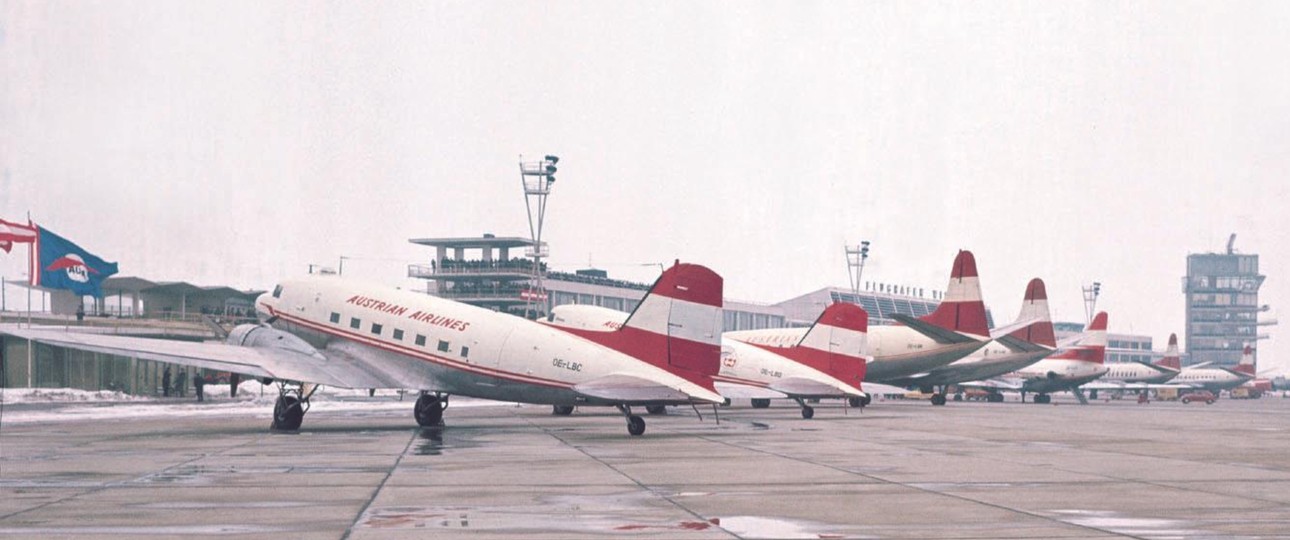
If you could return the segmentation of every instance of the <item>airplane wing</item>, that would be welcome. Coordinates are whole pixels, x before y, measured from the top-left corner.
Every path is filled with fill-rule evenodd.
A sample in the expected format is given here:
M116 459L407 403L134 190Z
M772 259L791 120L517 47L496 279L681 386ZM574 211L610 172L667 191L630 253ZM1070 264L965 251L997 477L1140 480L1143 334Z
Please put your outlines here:
M714 385L719 393L725 397L735 399L781 399L789 397L786 394L769 389L750 385L732 383L721 381L715 381Z
M1016 321L1008 325L994 328L990 330L990 336L996 340L1018 330L1025 328L1041 320L1039 317L1031 317L1026 319Z
M639 376L617 373L590 380L573 386L572 390L587 397L596 399L622 403L691 402L691 396L679 390Z
M1250 374L1237 371L1233 369L1226 367L1220 367L1218 368L1240 378L1244 378L1248 380L1251 380L1257 377Z
M0 326L0 334L26 339L41 343L78 350L171 363L199 368L232 372L256 378L268 378L313 383L342 388L402 388L390 378L365 370L363 364L346 361L342 358L331 358L321 353L313 355L283 349L243 347L221 343L193 342L70 332L62 330L17 328L13 326Z
M958 384L958 386L972 388L990 389L999 390L1021 390L1023 385L1020 381L1016 382L1000 379L987 379L983 380L967 382Z
M771 389L795 397L842 397L852 395L851 393L844 393L840 388L813 380L799 377L793 377L779 380L769 385Z
M977 340L955 331L938 326L907 315L899 314L890 314L892 318L922 334L940 344L947 344L976 342Z

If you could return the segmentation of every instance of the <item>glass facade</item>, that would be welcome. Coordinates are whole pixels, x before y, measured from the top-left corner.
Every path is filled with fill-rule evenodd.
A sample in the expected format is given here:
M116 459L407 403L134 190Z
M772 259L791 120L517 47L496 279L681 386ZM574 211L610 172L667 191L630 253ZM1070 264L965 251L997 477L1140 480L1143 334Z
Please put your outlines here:
M1234 365L1239 362L1243 348L1247 345L1253 346L1258 336L1257 315L1261 308L1258 299L1258 291L1265 277L1259 274L1258 254L1192 254L1187 257L1187 274L1183 281L1186 306L1185 344L1192 363L1212 362L1216 365Z

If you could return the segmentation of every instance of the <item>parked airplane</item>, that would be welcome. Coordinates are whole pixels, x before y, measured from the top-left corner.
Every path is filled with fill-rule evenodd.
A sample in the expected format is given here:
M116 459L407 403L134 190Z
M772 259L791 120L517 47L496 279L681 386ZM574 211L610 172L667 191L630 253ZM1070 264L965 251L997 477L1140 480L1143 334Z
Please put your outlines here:
M1181 361L1176 334L1171 334L1168 347L1164 356L1156 363L1142 362L1123 362L1107 364L1108 371L1106 375L1091 383L1087 384L1083 388L1091 391L1091 397L1095 398L1098 391L1116 391L1135 390L1142 391L1150 389L1171 388L1185 388L1185 385L1167 384L1181 372Z
M1049 403L1053 392L1070 390L1083 402L1087 402L1078 387L1104 375L1108 371L1104 363L1107 340L1107 313L1099 312L1094 318L1080 344L1066 349L1011 374L997 378L961 384L966 387L987 389L995 393L1006 390L1021 392L1023 402L1027 392L1036 393L1034 403Z
M873 357L866 367L865 381L886 384L890 380L907 377L949 364L983 347L989 340L989 332L975 261L971 252L964 250L956 254L945 296L935 312L924 317L918 318L894 315L904 325L874 326L868 329L869 354ZM803 327L727 332L727 337L750 344L773 347L785 347L800 343L806 331Z
M225 371L280 382L272 428L298 430L312 394L319 385L353 388L408 388L422 390L413 414L421 426L439 426L450 395L571 406L577 404L614 405L625 415L630 435L643 434L646 421L632 413L631 406L724 402L712 384L720 366L723 280L703 266L678 263L663 273L622 326L611 333L563 329L445 299L327 276L287 280L255 301L262 324L236 326L225 344L192 343L4 326L0 334L71 348Z
M1255 378L1256 374L1253 358L1253 348L1246 346L1239 364L1231 368L1223 367L1203 367L1208 364L1184 368L1171 382L1198 388L1202 388L1216 393L1237 387Z
M1043 280L1035 278L1028 283L1018 318L1011 327L998 329L992 332L995 339L986 346L967 357L920 374L889 380L886 384L904 387L917 387L924 393L932 393L931 404L943 406L946 402L946 387L950 385L993 378L1022 369L1056 352L1056 342ZM992 392L988 399L992 401L1002 401L1002 395Z
M811 419L815 410L804 400L822 398L867 398L860 386L866 371L865 347L868 315L860 306L847 303L836 303L827 307L797 343L790 347L772 347L741 342L727 337L722 338L722 361L720 372L714 377L716 389L727 398L751 398L755 409L769 406L769 399L792 399L800 405L803 418ZM553 309L549 319L554 326L610 331L621 326L626 313L598 306L584 305L562 305ZM660 407L646 409L655 414L662 412Z

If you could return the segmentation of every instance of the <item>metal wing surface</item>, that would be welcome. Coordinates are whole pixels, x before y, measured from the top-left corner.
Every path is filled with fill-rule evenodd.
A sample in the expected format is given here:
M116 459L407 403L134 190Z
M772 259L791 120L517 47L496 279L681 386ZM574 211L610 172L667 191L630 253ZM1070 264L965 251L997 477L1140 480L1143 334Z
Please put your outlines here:
M70 349L157 361L200 368L232 372L257 378L268 378L313 383L342 388L398 388L386 378L366 370L364 363L331 359L319 353L312 355L283 349L243 347L221 343L194 342L82 333L45 329L16 328L12 325L2 325L0 334Z

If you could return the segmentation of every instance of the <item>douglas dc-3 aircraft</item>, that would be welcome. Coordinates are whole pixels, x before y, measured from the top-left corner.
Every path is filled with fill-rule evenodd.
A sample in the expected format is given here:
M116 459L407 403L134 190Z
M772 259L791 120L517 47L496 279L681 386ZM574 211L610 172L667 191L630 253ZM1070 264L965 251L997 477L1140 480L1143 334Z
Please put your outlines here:
M790 347L774 347L750 344L722 337L722 365L716 379L716 389L727 398L751 398L755 408L768 407L770 399L791 398L799 404L804 418L811 419L815 410L804 402L808 398L868 398L861 389L866 367L865 348L868 314L857 304L835 303L827 307L797 343ZM585 305L562 305L551 310L550 323L558 326L609 331L622 325L627 313L597 306Z
M621 327L611 332L564 329L436 297L329 277L314 277L285 281L255 301L262 324L237 326L224 344L193 343L1 326L1 334L69 348L233 372L280 383L272 427L281 430L298 430L312 394L320 384L346 388L402 388L422 390L413 412L420 426L440 426L449 395L556 405L613 405L625 414L630 435L642 435L646 422L629 407L724 402L712 384L720 364L723 279L706 267L678 263L663 273Z

